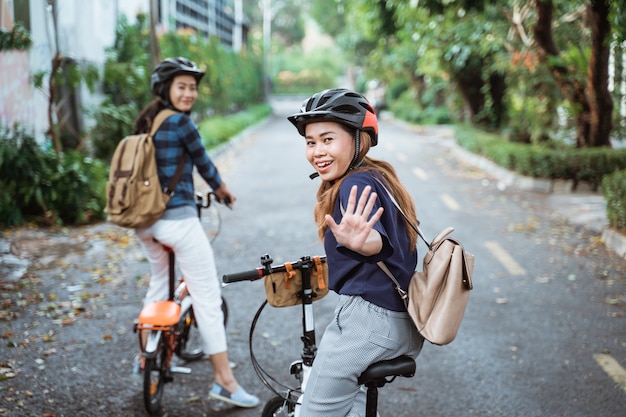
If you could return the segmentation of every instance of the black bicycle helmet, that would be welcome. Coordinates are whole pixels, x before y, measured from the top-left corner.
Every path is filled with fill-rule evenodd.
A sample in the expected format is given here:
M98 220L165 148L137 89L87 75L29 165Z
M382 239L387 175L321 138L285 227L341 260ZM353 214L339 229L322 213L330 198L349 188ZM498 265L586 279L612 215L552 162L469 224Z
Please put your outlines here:
M376 146L378 141L378 124L376 115L372 106L364 96L357 92L343 88L337 88L335 89L329 89L315 94L304 101L299 112L288 117L288 119L297 129L300 135L305 136L305 128L308 123L322 121L331 121L340 123L356 129L357 131L365 131L370 134L372 141L371 146Z
M199 84L202 78L203 78L204 74L193 61L182 57L176 58L167 58L156 66L152 73L150 83L152 94L159 96L169 102L168 91L163 87L171 81L174 77L183 74L193 75Z

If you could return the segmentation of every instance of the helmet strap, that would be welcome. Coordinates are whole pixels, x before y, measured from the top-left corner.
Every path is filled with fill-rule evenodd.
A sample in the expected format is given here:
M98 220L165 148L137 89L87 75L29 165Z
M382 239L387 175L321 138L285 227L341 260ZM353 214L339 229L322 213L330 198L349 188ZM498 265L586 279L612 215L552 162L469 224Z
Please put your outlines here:
M355 135L355 149L354 156L352 160L348 169L348 171L355 168L356 167L361 164L357 163L360 151L360 131L361 130L357 129Z

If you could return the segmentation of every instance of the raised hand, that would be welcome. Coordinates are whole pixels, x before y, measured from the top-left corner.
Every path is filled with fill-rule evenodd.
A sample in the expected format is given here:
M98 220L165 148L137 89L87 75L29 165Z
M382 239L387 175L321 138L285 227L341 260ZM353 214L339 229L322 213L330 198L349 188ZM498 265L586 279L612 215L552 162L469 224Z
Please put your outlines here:
M355 185L351 189L346 208L340 223L338 224L334 221L333 217L329 215L324 216L327 224L339 244L349 249L366 256L374 255L382 250L382 239L380 235L373 227L382 215L384 210L381 206L373 215L372 211L377 198L377 194L371 192L371 187L366 185L357 202L358 187Z

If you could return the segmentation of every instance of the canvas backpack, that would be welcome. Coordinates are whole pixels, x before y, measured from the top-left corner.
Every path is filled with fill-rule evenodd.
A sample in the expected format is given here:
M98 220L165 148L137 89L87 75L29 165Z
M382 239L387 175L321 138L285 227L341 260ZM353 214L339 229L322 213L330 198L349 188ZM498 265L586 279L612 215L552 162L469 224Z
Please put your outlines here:
M108 221L120 226L128 228L143 228L148 227L157 221L162 215L184 168L185 154L181 157L174 175L166 187L162 188L158 176L153 137L161 125L170 116L177 113L172 110L164 109L155 118L150 133L136 134L125 137L117 146L111 162L109 177L106 187L107 204L105 209Z

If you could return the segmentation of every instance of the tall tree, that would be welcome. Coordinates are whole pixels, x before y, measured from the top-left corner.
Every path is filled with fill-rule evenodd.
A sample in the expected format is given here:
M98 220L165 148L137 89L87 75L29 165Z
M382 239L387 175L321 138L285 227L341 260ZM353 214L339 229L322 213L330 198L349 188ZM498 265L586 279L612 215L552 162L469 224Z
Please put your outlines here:
M564 65L561 59L561 53L553 37L553 31L554 5L552 0L535 0L537 16L534 32L540 58L549 68L553 76L564 96L570 103L575 112L576 134L576 145L581 148L590 147L611 146L610 135L612 128L612 120L613 100L608 88L608 80L611 28L609 19L610 9L610 0L590 0L585 11L591 38L591 47L588 63L586 80L580 78L573 74L571 67Z

